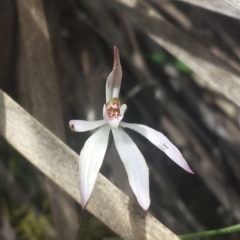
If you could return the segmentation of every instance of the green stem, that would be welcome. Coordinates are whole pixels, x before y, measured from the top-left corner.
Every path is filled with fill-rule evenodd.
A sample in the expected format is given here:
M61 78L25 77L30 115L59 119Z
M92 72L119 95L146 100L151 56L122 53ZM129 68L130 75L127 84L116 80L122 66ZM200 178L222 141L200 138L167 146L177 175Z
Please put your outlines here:
M199 237L205 237L217 235L230 233L231 232L240 231L240 224L236 224L238 225L235 225L228 227L220 229L207 231L194 233L190 234L180 235L179 238L182 239L189 239Z

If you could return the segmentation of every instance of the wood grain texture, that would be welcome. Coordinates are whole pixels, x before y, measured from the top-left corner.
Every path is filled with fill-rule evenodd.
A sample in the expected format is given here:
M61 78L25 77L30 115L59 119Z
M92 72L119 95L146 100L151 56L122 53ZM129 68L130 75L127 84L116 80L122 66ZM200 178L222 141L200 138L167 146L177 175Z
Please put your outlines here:
M79 185L78 162L78 155L74 152L59 139L56 137L15 102L6 94L0 90L0 134L18 151L24 156L34 165L54 182L60 186L79 203ZM143 239L154 240L158 239L165 240L175 240L179 238L152 216L144 211L104 177L99 173L95 188L89 204L87 210L104 222L110 228L120 236L128 240L136 239L140 240Z

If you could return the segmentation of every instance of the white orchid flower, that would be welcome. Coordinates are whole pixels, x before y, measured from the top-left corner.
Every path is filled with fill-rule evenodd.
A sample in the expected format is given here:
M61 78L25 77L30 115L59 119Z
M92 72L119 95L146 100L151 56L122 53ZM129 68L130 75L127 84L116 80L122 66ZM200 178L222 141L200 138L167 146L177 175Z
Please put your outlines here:
M127 108L126 104L121 105L119 98L118 100L119 95L122 75L122 71L119 56L118 48L114 45L114 60L113 69L107 79L106 86L106 103L103 107L103 120L95 121L72 120L68 123L72 131L82 132L98 128L98 130L92 134L85 144L81 151L79 160L80 174L80 186L81 204L84 209L87 205L91 195L101 166L107 149L110 131L112 131L114 141L118 152L127 173L130 185L139 203L144 210L148 209L150 204L149 189L149 170L144 158L136 145L123 128L128 128L137 132L145 137L157 147L164 152L177 164L188 172L193 173L187 163L178 149L161 133L144 125L127 123L121 121Z

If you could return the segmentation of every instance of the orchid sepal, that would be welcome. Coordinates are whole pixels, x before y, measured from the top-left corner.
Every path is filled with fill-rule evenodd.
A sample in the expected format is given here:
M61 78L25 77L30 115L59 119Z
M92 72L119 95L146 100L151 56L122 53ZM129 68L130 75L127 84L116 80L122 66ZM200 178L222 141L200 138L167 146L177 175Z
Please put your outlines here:
M145 160L143 156L140 151L136 145L126 132L120 127L117 129L112 129L113 136L116 148L119 154L121 161L122 161L128 176L129 183L139 203L144 210L148 209L150 204L149 187L149 170Z
M80 153L79 162L79 172L81 177L80 180L80 189L81 203L82 209L86 207L92 193L96 180L99 170L101 166L107 149L110 129L109 125L104 125L98 129L95 133L91 135L84 145Z
M122 71L120 60L119 52L117 47L115 46L113 47L114 51L114 58L113 69L111 73L109 75L106 82L106 103L113 98L117 98L119 97L120 87L121 87Z
M188 172L193 174L193 172L180 152L174 144L165 136L162 133L155 130L147 126L139 124L135 124L122 122L120 124L121 127L128 128L132 130L137 132L146 138L153 144L162 151L172 160L181 167Z
M83 132L95 129L102 126L103 125L107 123L106 120L91 121L77 120L72 120L69 122L69 126L72 131L77 132Z

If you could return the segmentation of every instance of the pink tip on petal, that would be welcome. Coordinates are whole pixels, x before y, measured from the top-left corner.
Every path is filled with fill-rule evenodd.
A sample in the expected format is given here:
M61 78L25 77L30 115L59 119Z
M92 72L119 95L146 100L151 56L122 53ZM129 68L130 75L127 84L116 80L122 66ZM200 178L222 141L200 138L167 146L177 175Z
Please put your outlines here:
M189 168L188 172L192 174L196 174Z
M84 209L85 210L89 202L90 198L86 201L85 200L81 200L81 205L82 209Z
M186 161L185 163L182 167L184 170L188 172L188 173L195 174L191 169L187 163Z
M113 46L114 52L114 62L113 67L117 67L115 66L120 65L120 58L118 49L115 45Z
M73 132L74 130L74 125L72 121L72 119L69 123L69 127Z
M147 199L143 202L139 203L143 210L146 211L149 209L150 203L150 198Z
M81 203L81 206L83 210L85 210L87 205L88 204L85 204Z

